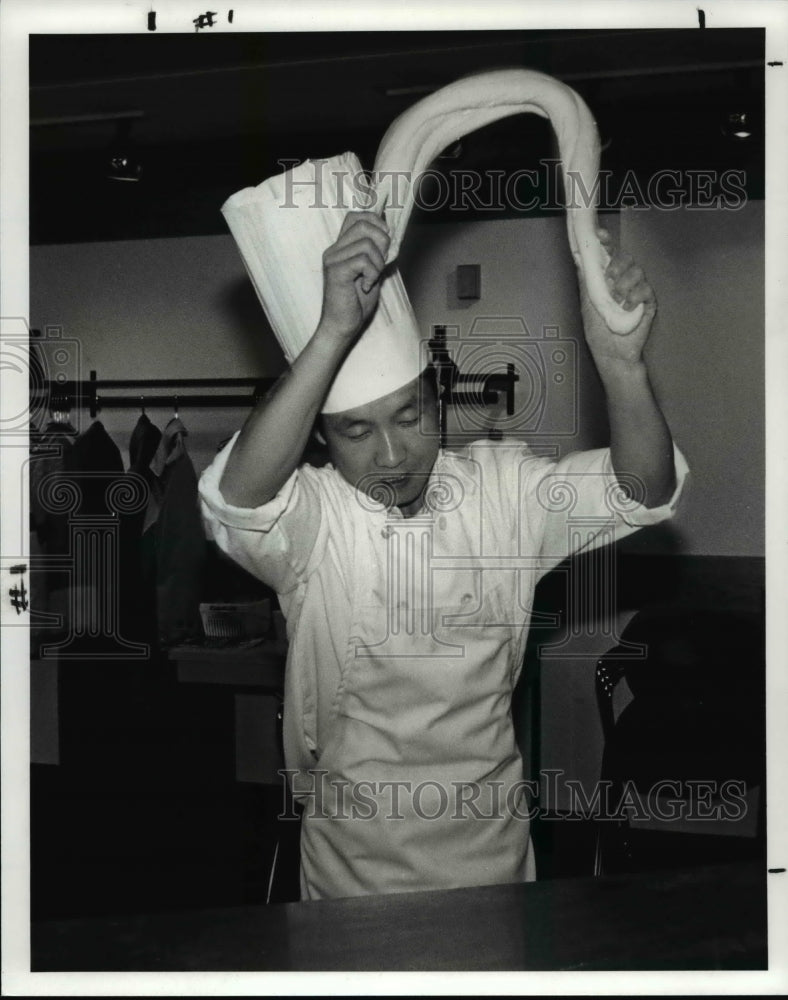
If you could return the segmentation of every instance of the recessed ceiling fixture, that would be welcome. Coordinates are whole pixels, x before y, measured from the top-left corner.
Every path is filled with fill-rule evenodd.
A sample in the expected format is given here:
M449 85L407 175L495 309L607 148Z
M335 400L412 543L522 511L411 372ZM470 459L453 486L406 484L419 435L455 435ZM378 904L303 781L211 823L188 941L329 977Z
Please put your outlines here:
M137 155L135 147L131 137L132 120L125 119L118 122L115 135L109 147L106 174L109 179L117 181L136 182L140 180L142 173L142 165Z
M730 138L740 141L743 141L751 138L753 134L753 129L751 115L746 111L740 110L727 113L724 117L722 125L722 133Z

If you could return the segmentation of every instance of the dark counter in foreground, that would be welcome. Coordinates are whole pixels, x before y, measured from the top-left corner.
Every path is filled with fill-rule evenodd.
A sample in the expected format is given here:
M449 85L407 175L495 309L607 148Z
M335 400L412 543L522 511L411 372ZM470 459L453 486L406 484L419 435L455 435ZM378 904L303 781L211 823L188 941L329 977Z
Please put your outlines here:
M609 970L766 969L766 874L761 863L718 866L693 870L389 895L304 903L33 924L32 933L32 971L411 970Z

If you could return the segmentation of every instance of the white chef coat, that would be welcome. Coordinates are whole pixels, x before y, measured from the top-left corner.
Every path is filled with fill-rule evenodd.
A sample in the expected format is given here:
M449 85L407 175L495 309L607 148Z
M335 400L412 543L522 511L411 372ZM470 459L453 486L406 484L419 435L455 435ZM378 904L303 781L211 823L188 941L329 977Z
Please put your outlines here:
M302 829L302 896L316 898L516 881L535 877L526 810L517 794L524 776L511 718L511 695L522 665L534 588L539 578L571 553L598 546L670 517L675 508L688 467L676 448L677 488L669 503L650 510L622 496L606 449L574 453L557 462L535 455L519 440L479 441L458 451L440 451L430 478L424 510L410 519L357 491L331 466L297 468L273 500L253 510L226 504L218 487L234 437L201 477L200 492L207 532L226 553L277 591L287 623L289 646L285 683L284 758L306 807Z

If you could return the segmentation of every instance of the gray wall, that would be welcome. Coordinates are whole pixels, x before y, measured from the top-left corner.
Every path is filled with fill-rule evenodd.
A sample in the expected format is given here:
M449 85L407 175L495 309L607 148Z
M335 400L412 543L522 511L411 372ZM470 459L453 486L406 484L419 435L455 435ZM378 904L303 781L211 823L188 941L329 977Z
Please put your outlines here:
M642 261L657 291L660 309L648 350L653 380L675 435L692 468L692 484L675 524L684 554L755 555L764 554L763 202L753 202L736 211L631 211L605 219L611 229L621 232L624 246ZM230 236L32 247L31 252L31 326L56 325L81 344L83 375L96 368L99 378L224 377L279 374L283 364ZM562 218L412 226L401 266L425 336L436 323L455 327L466 342L459 364L464 368L474 320L518 316L525 322L533 350L538 350L544 327L557 327L560 338L576 342L576 405L569 394L549 396L538 439L561 451L604 444L605 421L598 383L583 346L578 316L576 285ZM180 411L190 432L195 465L205 466L219 442L243 422L243 410ZM479 263L482 267L482 298L473 304L457 300L454 279L456 264ZM134 411L105 410L101 418L124 450L136 416ZM166 423L170 412L150 409L150 415ZM577 430L556 437L551 431L571 431L572 416L577 415Z

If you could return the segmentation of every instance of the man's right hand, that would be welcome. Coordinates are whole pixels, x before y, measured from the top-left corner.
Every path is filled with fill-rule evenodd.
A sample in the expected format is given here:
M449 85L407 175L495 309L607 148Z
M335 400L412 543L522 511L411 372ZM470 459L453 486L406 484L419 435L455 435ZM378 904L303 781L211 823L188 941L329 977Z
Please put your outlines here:
M388 226L379 216L371 212L349 212L344 220L338 239L323 253L324 291L322 313L318 329L350 343L359 333L377 306L380 290L380 277L386 265L385 260L390 241Z

